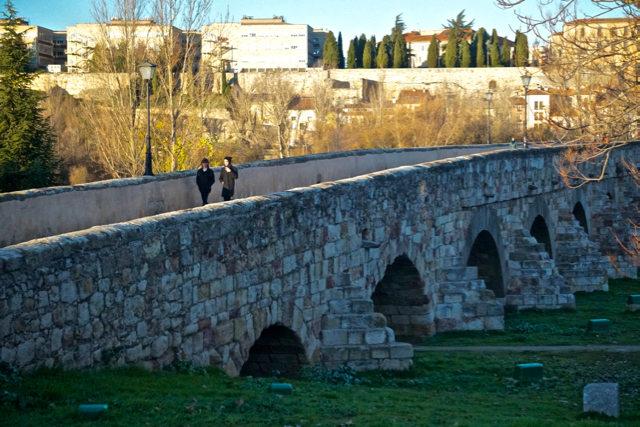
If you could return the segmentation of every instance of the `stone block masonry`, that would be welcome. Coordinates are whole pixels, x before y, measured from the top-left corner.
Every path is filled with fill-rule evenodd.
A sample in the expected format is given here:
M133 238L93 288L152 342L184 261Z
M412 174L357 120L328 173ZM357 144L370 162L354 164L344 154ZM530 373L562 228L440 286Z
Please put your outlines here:
M109 362L159 368L177 358L220 367L232 376L251 369L263 371L290 363L297 369L298 365L323 361L330 366L345 363L357 368L407 369L411 364L411 346L396 341L396 335L425 336L441 330L493 329L502 327L502 303L514 294L509 304L519 307L559 308L570 304L568 290L582 283L560 275L543 247L524 232L537 216L544 216L551 235L550 250L555 257L555 231L558 221L565 221L566 208L580 201L590 213L592 196L608 186L621 194L635 192L633 180L624 173L573 191L558 181L551 163L561 150L550 148L486 153L391 169L344 180L171 213L36 240L0 249L0 359L30 371L41 365L85 368ZM617 152L628 158L637 158L639 145L633 142ZM478 274L482 266L468 265L471 258L492 266ZM474 244L480 235L493 249ZM584 254L593 256L595 247L586 245ZM585 285L590 291L599 280Z

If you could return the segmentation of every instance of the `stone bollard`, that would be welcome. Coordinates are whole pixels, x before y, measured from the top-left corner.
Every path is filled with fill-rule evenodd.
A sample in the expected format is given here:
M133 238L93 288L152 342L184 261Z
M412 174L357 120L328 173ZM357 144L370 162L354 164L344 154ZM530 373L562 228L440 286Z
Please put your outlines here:
M610 321L607 319L591 319L588 323L588 332L606 332L610 331Z
M528 364L520 364L516 365L514 373L514 378L521 380L533 380L542 379L543 375L543 365L539 363L530 363Z
M584 387L583 394L583 412L595 412L617 418L619 417L619 398L618 383L591 383Z
M640 309L640 295L629 295L627 303L627 310L632 312L639 311Z

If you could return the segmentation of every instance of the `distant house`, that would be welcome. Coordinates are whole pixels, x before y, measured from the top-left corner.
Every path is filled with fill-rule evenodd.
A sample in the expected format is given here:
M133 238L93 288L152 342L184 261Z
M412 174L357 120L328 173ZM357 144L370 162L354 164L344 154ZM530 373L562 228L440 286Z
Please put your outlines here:
M524 124L525 113L527 115L527 128L539 128L548 126L550 123L565 124L570 120L571 111L571 107L576 101L577 93L573 90L564 90L544 88L532 89L527 91L527 108L525 108L525 101L523 96L518 96L511 98L512 114L514 121ZM588 98L584 94L582 98Z
M402 90L399 94L397 100L395 100L395 104L399 106L407 106L413 109L417 108L419 106L427 104L430 100L434 98L429 91L424 89L422 90Z

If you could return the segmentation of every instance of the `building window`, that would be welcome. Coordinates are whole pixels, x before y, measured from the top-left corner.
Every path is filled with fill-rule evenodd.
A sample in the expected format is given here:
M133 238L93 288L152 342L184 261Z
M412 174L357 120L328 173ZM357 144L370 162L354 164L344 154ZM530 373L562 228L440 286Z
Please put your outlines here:
M315 43L319 42L319 38L318 37L314 37L313 40L313 42L317 42Z
M497 87L497 85L496 81L493 80L489 82L489 89L496 89Z
M543 110L544 108L544 102L542 101L535 101L534 104L534 109L537 110Z

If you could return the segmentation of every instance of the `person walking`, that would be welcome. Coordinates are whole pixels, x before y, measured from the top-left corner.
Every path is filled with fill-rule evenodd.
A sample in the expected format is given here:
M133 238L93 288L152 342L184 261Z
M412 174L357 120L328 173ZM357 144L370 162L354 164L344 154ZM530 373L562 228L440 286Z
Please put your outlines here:
M203 158L201 163L202 167L197 171L196 179L196 183L201 194L202 198L203 206L205 206L208 202L208 195L210 194L212 185L215 183L215 176L213 172L209 167L209 162L207 158Z
M510 148L512 149L516 149L517 147L517 143L514 137L512 137L510 142L509 145L510 143Z
M219 179L223 187L222 192L222 197L224 201L228 201L232 199L234 195L235 182L238 178L238 172L237 168L231 165L232 157L224 157L224 165L220 173Z

